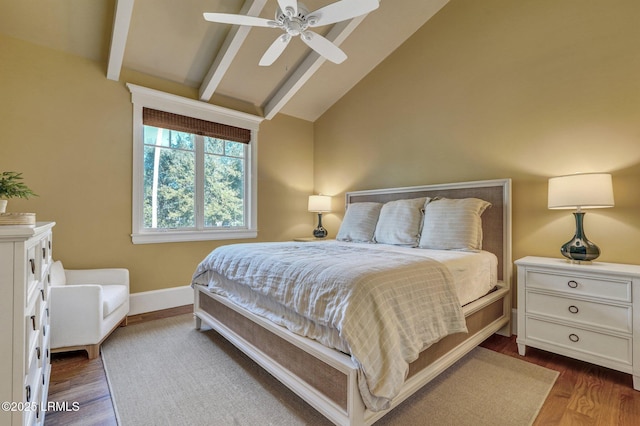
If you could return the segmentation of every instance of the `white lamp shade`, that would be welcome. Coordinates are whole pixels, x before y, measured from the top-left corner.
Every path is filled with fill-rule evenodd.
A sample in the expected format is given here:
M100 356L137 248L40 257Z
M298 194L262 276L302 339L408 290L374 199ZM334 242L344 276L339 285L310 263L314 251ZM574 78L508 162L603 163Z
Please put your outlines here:
M308 211L311 212L323 213L324 212L331 212L331 197L324 195L313 195L309 196L308 205Z
M548 209L599 208L614 207L614 200L611 175L604 173L584 173L550 178L548 185Z

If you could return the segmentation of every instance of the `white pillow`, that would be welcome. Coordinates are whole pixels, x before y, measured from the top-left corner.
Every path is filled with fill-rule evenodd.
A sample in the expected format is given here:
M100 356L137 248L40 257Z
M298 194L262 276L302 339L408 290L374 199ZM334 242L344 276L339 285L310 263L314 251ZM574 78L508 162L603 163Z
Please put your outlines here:
M66 275L61 261L56 261L52 263L49 272L50 284L53 286L61 286L66 285Z
M481 215L491 204L486 201L477 198L451 199L433 199L425 207L424 219L421 237L419 243L419 248L440 249L477 250L482 249L482 226Z
M363 242L370 243L374 242L374 234L380 211L382 207L382 203L372 202L361 202L359 203L353 203L349 205L346 211L345 216L337 234L336 239L340 241L357 242Z
M375 239L376 243L399 245L414 247L418 245L420 234L420 230L423 220L423 212L427 198L422 196L421 198L397 200L388 202L383 205L381 209L375 232Z

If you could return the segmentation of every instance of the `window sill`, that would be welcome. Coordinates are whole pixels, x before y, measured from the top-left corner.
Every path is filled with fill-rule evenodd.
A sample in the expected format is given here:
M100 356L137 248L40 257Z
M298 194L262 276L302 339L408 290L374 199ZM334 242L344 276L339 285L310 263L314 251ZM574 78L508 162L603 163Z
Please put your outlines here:
M235 239L244 239L257 238L257 230L250 230L245 229L241 230L204 231L163 231L136 233L131 235L133 244L169 243L176 242L205 241Z

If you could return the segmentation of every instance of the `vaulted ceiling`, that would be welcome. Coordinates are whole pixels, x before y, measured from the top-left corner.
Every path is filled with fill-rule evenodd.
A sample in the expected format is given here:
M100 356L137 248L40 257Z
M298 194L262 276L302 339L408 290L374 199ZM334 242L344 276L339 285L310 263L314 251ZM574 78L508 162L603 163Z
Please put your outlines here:
M364 16L314 29L340 47L349 57L342 64L335 64L324 59L295 37L281 56L269 67L258 66L258 62L266 50L283 31L275 28L249 27L208 22L203 17L204 11L251 15L273 20L278 5L277 0L79 0L33 1L0 0L0 32L13 37L105 63L105 78L120 80L123 69L129 69L198 89L200 101L211 102L215 94L247 105L269 120L279 112L310 121L314 121L448 2L448 0L382 0L378 9ZM306 7L312 12L337 0L303 0Z

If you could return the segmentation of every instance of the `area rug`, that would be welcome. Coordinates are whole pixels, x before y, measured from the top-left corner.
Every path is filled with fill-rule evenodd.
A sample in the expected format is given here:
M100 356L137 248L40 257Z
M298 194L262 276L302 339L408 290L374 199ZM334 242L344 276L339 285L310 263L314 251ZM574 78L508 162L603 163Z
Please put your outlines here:
M331 423L214 331L195 331L193 315L182 315L118 328L102 347L102 356L120 426L167 425L176 426L277 425L327 425ZM558 375L557 372L482 348L478 347L418 392L380 420L375 425L510 425L519 426L532 424Z

